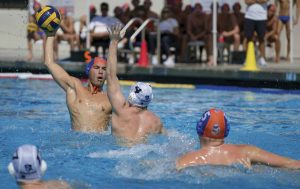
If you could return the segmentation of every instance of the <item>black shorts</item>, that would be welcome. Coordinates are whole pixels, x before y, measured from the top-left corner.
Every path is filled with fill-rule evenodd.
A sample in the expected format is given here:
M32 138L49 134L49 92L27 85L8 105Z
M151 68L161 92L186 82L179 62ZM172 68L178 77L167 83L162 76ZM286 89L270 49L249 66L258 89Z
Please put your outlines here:
M248 19L246 17L245 21L244 30L245 36L248 40L253 39L254 35L254 32L256 32L259 40L264 40L264 38L266 31L266 22L268 21L264 20L260 21Z

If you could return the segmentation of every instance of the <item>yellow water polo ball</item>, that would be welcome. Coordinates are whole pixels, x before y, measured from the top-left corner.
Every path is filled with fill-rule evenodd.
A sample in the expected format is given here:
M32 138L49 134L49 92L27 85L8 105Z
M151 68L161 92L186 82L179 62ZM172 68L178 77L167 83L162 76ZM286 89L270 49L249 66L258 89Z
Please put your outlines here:
M59 27L61 21L61 17L59 12L55 7L47 5L43 7L35 13L35 17L37 24L40 28L46 32L51 32L56 31Z

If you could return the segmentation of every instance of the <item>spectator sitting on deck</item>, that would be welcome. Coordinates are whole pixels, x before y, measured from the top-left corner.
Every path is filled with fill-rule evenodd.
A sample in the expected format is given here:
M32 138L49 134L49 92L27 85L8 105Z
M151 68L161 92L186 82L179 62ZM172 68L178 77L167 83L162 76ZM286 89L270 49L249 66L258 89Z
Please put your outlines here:
M88 30L87 25L87 15L82 15L80 18L79 36L79 42L80 44L79 49L82 50L85 48L87 34ZM97 16L96 13L96 9L94 5L90 5L89 7L90 15L89 21L90 23L92 19L96 16Z
M120 22L117 18L109 16L108 13L109 9L109 5L105 2L104 2L100 4L101 15L99 16L95 16L91 21L89 26L91 41L92 46L94 46L96 47L96 51L98 51L97 47L101 46L103 51L103 57L105 57L106 49L108 49L109 43L109 34L106 28L118 22L120 23Z
M207 26L206 21L206 15L203 11L202 9L202 5L200 3L196 3L193 11L189 16L187 22L187 31L189 39L189 41L204 41L205 45L206 52L207 54L211 54L212 53L208 51L211 49L209 46L211 43L209 41L209 37L207 37L206 26Z
M30 11L29 15L28 20L29 21L27 27L27 40L28 52L27 61L31 61L33 58L33 49L32 40L35 42L39 40L43 40L43 55L42 60L44 56L45 43L46 37L44 32L37 26L36 21L34 16L35 12L41 8L41 4L36 1L34 1L32 8L34 8Z
M60 27L57 32L56 39L54 45L55 58L58 59L58 44L62 41L66 41L69 43L71 51L74 51L76 46L78 46L79 45L78 40L79 42L78 36L75 31L74 24L74 20L66 10L65 8L60 8L59 11L61 16L61 20Z

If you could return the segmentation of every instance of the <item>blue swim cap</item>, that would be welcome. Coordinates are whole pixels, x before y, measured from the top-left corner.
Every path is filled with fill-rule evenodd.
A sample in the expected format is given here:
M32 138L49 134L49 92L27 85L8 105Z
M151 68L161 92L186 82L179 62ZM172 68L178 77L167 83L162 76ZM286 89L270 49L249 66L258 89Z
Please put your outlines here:
M90 70L95 63L107 64L105 63L107 63L106 59L100 57L96 57L92 59L86 66L85 72L87 76L88 75L89 75Z

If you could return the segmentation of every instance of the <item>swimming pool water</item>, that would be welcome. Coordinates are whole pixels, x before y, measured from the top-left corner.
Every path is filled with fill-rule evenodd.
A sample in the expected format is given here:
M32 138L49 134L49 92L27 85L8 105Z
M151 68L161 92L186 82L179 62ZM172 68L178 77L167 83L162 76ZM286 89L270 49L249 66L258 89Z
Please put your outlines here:
M149 108L160 116L168 132L168 136L151 136L146 144L141 144L131 148L119 146L110 131L100 134L88 134L71 131L69 114L65 102L65 94L54 81L0 79L1 94L0 101L0 189L17 189L14 178L9 175L6 168L15 149L20 145L27 143L34 144L40 147L42 154L48 165L48 169L44 177L45 180L61 178L76 188L84 189L113 188L219 188L227 189L238 188L254 189L259 188L286 189L300 188L300 171L272 168L261 165L255 165L253 169L249 170L237 165L229 167L217 166L206 166L189 168L180 172L176 172L174 161L180 155L188 151L199 148L199 144L195 129L196 122L205 110L214 107L223 109L229 118L231 130L226 142L253 144L269 151L297 159L300 159L299 145L300 141L300 95L284 93L278 94L263 93L244 90L237 90L233 91L204 88L200 89L154 89L154 99ZM124 94L128 95L129 87L123 85Z

